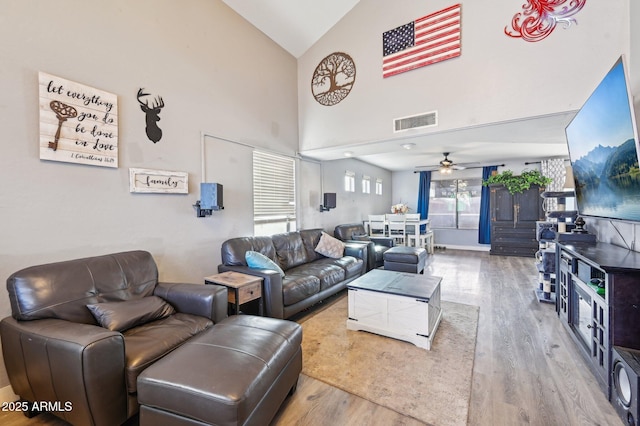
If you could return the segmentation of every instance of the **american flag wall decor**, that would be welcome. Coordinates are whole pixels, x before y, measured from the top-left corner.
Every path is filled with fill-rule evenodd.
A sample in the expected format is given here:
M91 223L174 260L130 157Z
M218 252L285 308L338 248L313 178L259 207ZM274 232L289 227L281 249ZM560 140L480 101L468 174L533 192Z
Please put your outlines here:
M383 78L389 77L404 72L459 56L461 52L461 4L457 4L383 33Z

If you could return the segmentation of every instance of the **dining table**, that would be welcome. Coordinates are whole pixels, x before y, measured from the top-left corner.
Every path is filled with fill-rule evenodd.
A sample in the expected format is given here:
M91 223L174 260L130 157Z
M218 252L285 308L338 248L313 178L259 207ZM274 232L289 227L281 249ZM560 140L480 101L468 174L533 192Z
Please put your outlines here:
M407 219L405 222L405 229L407 225L413 225L414 232L410 236L414 238L416 242L420 241L420 231L421 225L428 225L431 221L428 219L418 219L420 220ZM426 242L426 248L429 253L433 253L434 249L434 237L433 230L427 229L426 233L422 235ZM369 228L369 220L363 220L363 224L365 229L370 236L372 235ZM385 218L385 227L389 226L388 225L388 219ZM390 237L387 230L384 236L386 237ZM405 237L409 237L408 233Z

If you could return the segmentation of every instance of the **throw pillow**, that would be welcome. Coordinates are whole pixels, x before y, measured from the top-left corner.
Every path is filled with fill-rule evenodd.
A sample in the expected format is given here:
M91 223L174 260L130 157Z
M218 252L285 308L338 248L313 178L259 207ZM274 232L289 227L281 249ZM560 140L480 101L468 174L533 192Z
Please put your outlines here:
M245 254L245 259L249 268L256 269L265 269L277 271L283 278L285 275L284 271L273 261L266 256L259 252L253 251L247 251Z
M344 254L344 250L345 246L343 242L335 238L324 232L322 232L320 240L315 249L316 252L324 256L331 258L341 258Z
M163 299L157 296L148 296L143 298L124 301L89 304L87 306L96 320L101 326L110 330L122 332L133 327L144 324L151 321L164 318L175 313L175 309Z

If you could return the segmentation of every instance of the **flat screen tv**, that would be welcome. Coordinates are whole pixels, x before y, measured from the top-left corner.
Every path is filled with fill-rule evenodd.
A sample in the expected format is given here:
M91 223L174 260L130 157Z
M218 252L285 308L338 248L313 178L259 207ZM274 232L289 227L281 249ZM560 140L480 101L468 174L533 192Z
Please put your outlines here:
M625 72L624 60L621 56L573 119L565 129L569 152L575 183L577 208L580 215L626 221L640 221L640 170L638 166L638 137L633 102Z

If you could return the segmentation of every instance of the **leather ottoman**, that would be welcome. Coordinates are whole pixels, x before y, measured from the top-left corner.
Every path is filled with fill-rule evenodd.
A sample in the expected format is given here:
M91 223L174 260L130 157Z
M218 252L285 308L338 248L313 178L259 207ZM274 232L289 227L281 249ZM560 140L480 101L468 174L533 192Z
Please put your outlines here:
M387 270L402 272L419 273L423 273L426 263L427 253L425 249L405 246L395 246L386 251L383 255L384 261L384 269Z
M228 317L186 343L145 370L138 378L138 400L140 404L140 425L264 425L269 424L287 396L295 391L302 364L301 339L303 330L299 324L285 320L245 315Z

